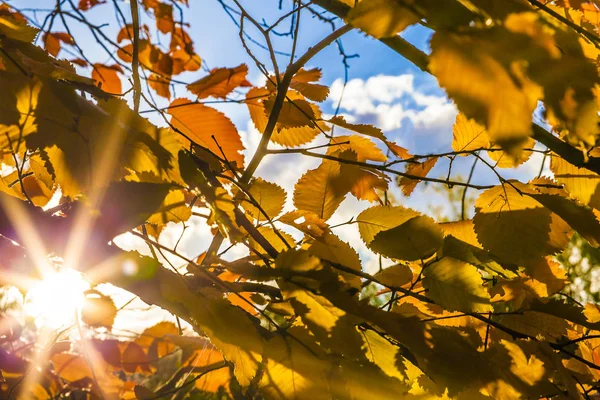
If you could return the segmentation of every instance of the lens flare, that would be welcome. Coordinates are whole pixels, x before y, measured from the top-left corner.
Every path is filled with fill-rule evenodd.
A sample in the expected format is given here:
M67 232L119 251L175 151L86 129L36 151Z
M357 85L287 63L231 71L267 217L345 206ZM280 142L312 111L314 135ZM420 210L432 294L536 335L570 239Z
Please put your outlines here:
M75 324L74 320L77 310L82 306L84 298L84 292L89 288L89 284L84 280L80 274L72 270L61 270L61 271L49 273L41 280L34 283L28 291L24 308L27 315L36 319L36 325L54 328L59 328Z

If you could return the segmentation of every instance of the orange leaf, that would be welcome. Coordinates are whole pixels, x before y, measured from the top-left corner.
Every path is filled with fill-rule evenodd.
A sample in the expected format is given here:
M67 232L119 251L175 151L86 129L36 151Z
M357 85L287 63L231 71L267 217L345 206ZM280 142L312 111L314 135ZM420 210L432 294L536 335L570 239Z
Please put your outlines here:
M148 80L149 86L156 91L158 95L165 98L170 99L171 95L170 90L170 80L162 76L155 74L151 74Z
M59 353L53 355L50 359L54 367L54 369L57 375L66 380L72 382L83 379L87 377L91 378L93 376L91 368L86 360L78 355L67 353Z
M202 66L202 61L200 57L196 54L192 52L190 53L184 49L179 49L174 51L171 55L173 62L173 70L172 74L176 75L184 71L188 71L193 72L198 70Z
M224 98L236 88L241 86L246 87L250 86L250 84L246 79L248 68L246 64L242 64L234 68L221 68L213 69L208 76L204 77L199 80L188 85L187 89L201 99L212 96L219 98Z
M227 116L216 109L199 104L195 104L186 99L181 98L173 101L170 106L169 111L172 117L171 122L175 128L179 130L186 135L197 144L206 148L220 157L225 157L231 162L236 162L239 168L244 165L244 157L241 151L244 150L239 134L235 126Z
M386 144L390 150L395 156L400 158L403 159L408 159L412 157L408 150L403 147L402 147L391 141L385 141Z
M254 302L251 300L252 292L242 292L240 293L232 293L227 296L229 301L234 305L239 307L243 309L252 315L258 315L258 310L253 306Z
M154 12L156 20L156 25L158 30L163 33L168 33L172 32L174 28L173 13L173 9L172 5L158 2L154 8Z
M88 65L87 61L84 61L86 60L79 58L75 58L77 59L68 60L72 63L78 65L82 67L87 67Z
M125 348L122 355L122 360L123 370L129 373L134 373L139 371L146 372L150 372L150 366L149 368L148 358L142 347L136 343L130 341Z
M164 321L158 323L151 327L144 330L142 334L134 341L142 347L149 348L155 339L164 339L166 335L177 335L179 332L177 327L171 322Z
M100 83L100 87L106 92L114 94L122 94L122 88L120 79L117 74L117 72L122 72L121 67L116 64L112 66L108 66L101 64L94 64L94 68L92 72L92 79Z
M57 56L61 49L61 42L71 45L75 44L72 37L68 33L64 32L55 32L51 33L46 33L43 38L44 46L48 53L55 57Z
M428 159L421 163L412 164L407 167L406 174L411 175L417 177L426 177L436 163L437 161L437 157L433 157ZM406 177L403 177L398 180L398 184L402 189L405 196L409 196L413 191L420 180Z

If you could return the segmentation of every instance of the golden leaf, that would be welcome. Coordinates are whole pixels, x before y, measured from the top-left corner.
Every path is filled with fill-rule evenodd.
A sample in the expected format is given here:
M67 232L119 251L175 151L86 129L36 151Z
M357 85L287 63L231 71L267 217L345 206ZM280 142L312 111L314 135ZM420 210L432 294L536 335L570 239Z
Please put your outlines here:
M416 216L390 229L377 233L369 245L372 250L389 258L401 259L410 261L427 259L441 247L443 240L443 232L439 227L430 217L424 216Z
M476 213L473 220L478 240L485 249L505 260L516 263L526 263L546 255L553 254L563 249L569 241L571 229L562 219L532 198L518 191L525 192L532 190L526 185L511 181L483 192L476 201Z
M362 0L352 8L346 17L347 22L353 26L362 30L368 34L377 38L382 38L394 36L402 31L407 27L418 22L421 18L413 12L409 5L397 1L381 0Z
M280 214L286 202L286 192L277 184L266 181L261 178L256 178L252 182L248 191L252 199L246 199L241 203L248 215L259 222L274 218ZM254 201L259 205L262 211L255 205ZM266 217L263 213L263 210L266 214Z
M438 304L447 309L452 311L479 312L488 312L492 310L489 294L483 285L483 280L476 267L450 257L445 257L440 260L426 267L423 273L423 285L427 290L427 296L431 298Z
M329 219L344 199L347 194L351 189L353 184L353 177L341 174L340 163L334 161L324 160L318 168L308 171L296 182L293 198L294 205L298 210L312 212L324 220Z

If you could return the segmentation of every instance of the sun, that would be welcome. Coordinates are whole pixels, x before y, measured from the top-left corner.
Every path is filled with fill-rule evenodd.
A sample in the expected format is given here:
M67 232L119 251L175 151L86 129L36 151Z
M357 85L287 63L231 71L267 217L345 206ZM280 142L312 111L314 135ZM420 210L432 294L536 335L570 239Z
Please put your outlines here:
M46 273L43 279L35 282L29 289L25 298L24 310L27 315L35 319L36 325L58 329L64 327L74 324L77 313L83 304L85 296L84 293L90 287L89 283L85 281L80 273L70 269L64 269L59 271Z

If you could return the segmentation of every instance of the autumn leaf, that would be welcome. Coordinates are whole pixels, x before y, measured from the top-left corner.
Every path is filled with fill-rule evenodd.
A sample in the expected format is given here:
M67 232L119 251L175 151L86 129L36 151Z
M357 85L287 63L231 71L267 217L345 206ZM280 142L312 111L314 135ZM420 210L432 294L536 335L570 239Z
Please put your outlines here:
M431 41L432 51L430 69L457 105L460 111L486 126L491 140L499 144L508 151L519 145L531 135L532 114L542 94L541 88L529 79L524 72L522 65L514 61L512 73L505 69L497 55L498 49L494 48L495 43L491 41L491 31L460 35L449 33L436 33ZM499 100L505 98L511 98L510 103ZM496 94L493 96L487 95L492 91ZM507 41L513 39L507 35Z
M174 127L180 131L195 143L208 149L220 158L223 158L230 162L235 162L240 169L244 164L244 158L241 152L244 148L241 141L239 134L235 126L228 117L216 109L200 104L193 103L185 99L176 99L171 104L169 108L169 113L172 117L172 123Z
M452 148L454 151L461 152L460 156L467 156L468 154L464 152L488 148L490 145L490 140L486 128L478 123L474 120L467 117L462 113L458 113L453 128L453 135Z
M208 76L187 85L187 89L194 94L200 99L210 97L224 98L234 90L239 87L247 87L251 85L246 79L248 68L246 64L242 64L234 68L221 68L213 69Z
M341 175L341 167L339 162L324 160L318 168L306 172L298 181L295 185L293 199L294 205L298 210L311 212L325 220L329 219L344 199L347 193L351 190L353 183L353 178L345 175Z
M401 264L397 264L386 268L374 275L376 279L384 285L396 287L400 287L406 284L411 282L413 278L413 273L408 265Z
M284 190L279 185L258 178L252 182L248 191L249 199L246 199L242 204L248 215L259 222L267 219L266 214L269 218L273 218L279 215L283 209L287 196Z
M110 329L112 326L117 313L117 309L112 299L96 291L92 291L87 294L81 310L81 315L82 321L91 326L96 327L105 327Z
M431 157L422 162L418 163L412 163L407 166L405 173L411 176L403 176L398 179L398 185L402 190L402 191L405 196L409 196L413 192L417 185L421 181L417 178L425 178L438 161L437 157Z
M443 235L442 231L439 227L431 218L423 216L416 216L390 229L377 233L369 244L369 247L374 251L387 257L406 260L410 261L427 259L441 247L442 243Z
M591 207L600 210L600 175L586 168L581 168L573 165L554 154L551 158L550 167L558 183L563 184L567 192L574 198L578 200L583 204ZM597 148L591 151L590 155L598 157L600 154L600 149Z
M296 147L303 144L311 142L319 134L329 129L325 123L321 120L321 113L317 106L306 101L302 95L297 92L289 91L284 102L282 112L281 123L277 123L270 140L275 143L290 147ZM257 130L261 133L265 132L270 114L268 108L273 106L272 92L266 88L252 88L246 95L246 101L250 114L252 120Z
M321 79L322 74L321 70L316 68L310 70L306 70L302 68L293 76L289 87L299 92L305 97L311 100L319 102L325 101L329 94L329 88L324 85L313 83Z
M463 311L468 312L484 312L491 311L490 297L483 285L483 280L480 274L474 266L449 257L446 257L426 267L423 274L423 285L427 290L427 294L438 304L449 310Z
M528 187L517 182L511 182L507 184L489 189L480 195L476 203L476 213L473 221L478 240L484 248L500 257L515 263L527 262L546 255L555 253L563 249L567 244L570 237L571 230L565 221L532 198L520 193L529 191Z
M418 15L414 14L410 7L396 1L376 0L363 0L353 7L346 17L347 22L356 27L377 38L390 37L399 33L409 26L418 22L420 18Z
M100 64L93 64L92 77L100 86L103 90L109 93L114 94L122 94L122 88L120 79L117 73L123 73L121 67L116 64L111 66Z
M59 53L61 49L61 42L66 44L73 45L75 44L72 37L66 32L53 32L51 33L46 33L43 38L44 44L47 52L53 56L56 57Z
M107 1L103 0L80 0L78 4L78 8L82 11L86 11L100 4L103 4Z

